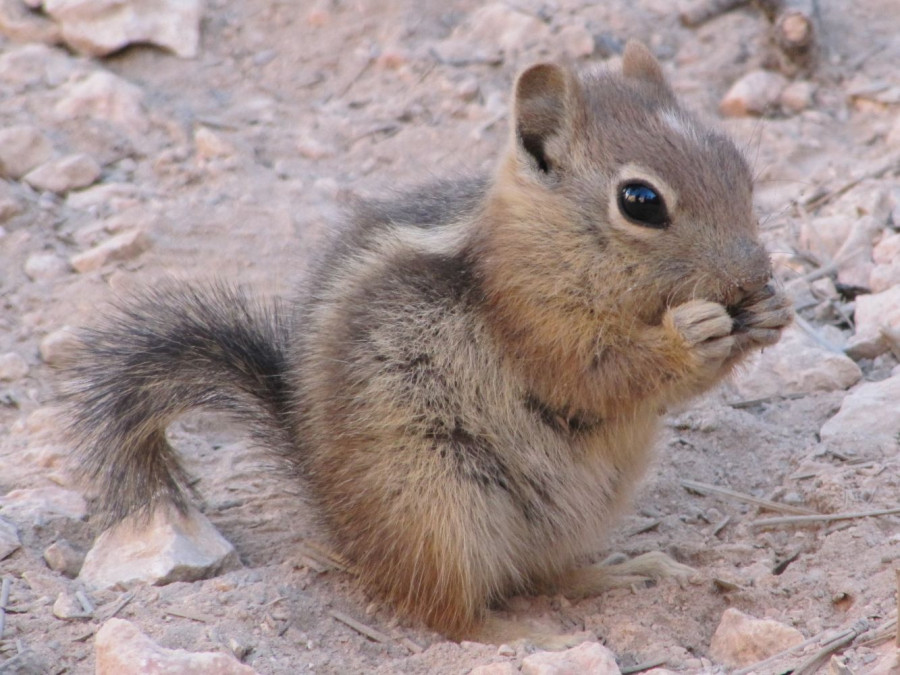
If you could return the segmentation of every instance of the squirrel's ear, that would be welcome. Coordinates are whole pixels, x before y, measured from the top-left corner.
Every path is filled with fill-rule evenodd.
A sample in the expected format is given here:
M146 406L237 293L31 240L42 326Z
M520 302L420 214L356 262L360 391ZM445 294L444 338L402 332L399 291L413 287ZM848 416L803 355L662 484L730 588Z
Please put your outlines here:
M541 172L550 173L556 166L549 147L551 140L567 135L570 120L573 90L576 85L574 75L564 67L554 64L538 64L528 68L519 76L515 86L513 115L516 144L535 161Z
M622 62L623 73L625 77L639 79L668 89L668 85L659 62L647 47L642 43L633 39L629 39L624 50Z

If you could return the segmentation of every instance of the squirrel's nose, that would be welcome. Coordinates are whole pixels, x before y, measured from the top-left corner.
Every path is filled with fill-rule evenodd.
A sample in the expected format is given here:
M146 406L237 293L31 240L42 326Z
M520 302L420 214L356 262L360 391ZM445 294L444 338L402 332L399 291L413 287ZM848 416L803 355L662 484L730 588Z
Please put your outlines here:
M771 262L768 254L761 244L751 239L742 238L735 241L731 248L731 254L723 258L723 278L728 280L727 300L726 304L736 304L745 298L758 292L770 281L772 273Z

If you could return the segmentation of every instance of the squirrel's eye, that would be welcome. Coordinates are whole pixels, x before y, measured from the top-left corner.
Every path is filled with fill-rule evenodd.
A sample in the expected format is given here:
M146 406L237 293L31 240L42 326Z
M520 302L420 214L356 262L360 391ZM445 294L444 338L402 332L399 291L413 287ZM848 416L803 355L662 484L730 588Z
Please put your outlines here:
M627 219L639 225L660 229L666 228L669 224L669 215L662 197L654 187L642 182L629 182L624 184L619 188L618 205L621 212Z

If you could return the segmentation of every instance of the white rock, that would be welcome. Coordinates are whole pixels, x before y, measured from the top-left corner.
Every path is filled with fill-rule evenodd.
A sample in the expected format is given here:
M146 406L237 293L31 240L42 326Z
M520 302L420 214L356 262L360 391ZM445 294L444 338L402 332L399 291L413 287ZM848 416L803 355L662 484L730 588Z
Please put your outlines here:
M800 230L799 243L801 247L815 254L824 261L838 260L839 264L838 269L838 278L840 282L851 285L867 286L873 265L871 257L875 238L883 230L879 219L873 215L853 216L838 214L818 218L802 223Z
M117 127L132 139L141 136L147 132L150 126L144 105L144 94L140 88L124 79L106 71L99 71L67 87L65 94L55 105L55 113L62 118L77 118L107 121Z
M66 326L47 335L41 342L39 346L39 350L42 360L49 365L64 365L78 343L76 335L72 329Z
M592 34L584 25L577 24L563 27L558 33L555 38L565 55L572 59L586 58L592 55L595 49L594 38Z
M801 223L799 235L799 245L803 248L826 260L831 260L843 246L850 234L854 221L842 215L828 215L805 221Z
M43 553L43 557L49 568L70 578L77 577L84 559L84 556L77 551L64 539L60 539L46 548Z
M101 184L71 193L66 197L66 206L80 210L96 212L99 216L101 211L108 213L114 213L137 205L140 201L140 191L136 186L129 183L122 183L115 182Z
M436 50L442 58L450 62L464 63L473 60L497 61L518 55L538 46L550 43L552 39L549 26L534 16L517 10L505 3L495 2L483 6L474 11L456 27L448 38L437 45Z
M234 147L220 136L206 127L197 127L194 133L194 141L197 154L200 159L207 160L215 158L226 157L234 154Z
M778 105L780 95L788 83L787 79L775 72L763 70L754 70L747 73L736 81L721 100L719 106L720 111L724 116L737 117L751 115L761 115L769 112Z
M133 518L124 521L101 534L85 558L79 579L90 587L101 588L138 583L162 585L176 581L191 581L217 575L227 570L240 567L240 562L232 545L222 537L204 515L195 509L190 509L187 515L181 515L173 508L159 508L147 524L143 525Z
M62 517L77 520L82 520L86 517L87 511L85 500L78 492L58 487L44 487L13 490L0 498L0 515L15 521L29 523Z
M757 619L730 607L725 611L712 639L710 647L710 656L716 661L730 668L737 668L755 663L802 642L804 638L802 634L794 628L770 619Z
M123 619L111 618L98 630L95 640L95 675L132 675L158 673L169 675L258 675L256 670L239 662L228 654L213 652L190 652L179 649L166 649L155 643L132 623Z
M100 56L109 54L135 43L148 43L165 48L180 56L188 58L196 56L199 44L199 32L202 9L202 0L79 0L44 0L44 10L59 23L63 40L75 49L89 55Z
M469 675L516 675L520 672L514 665L508 662L499 662L475 667L470 671Z
M26 260L24 267L24 271L29 278L35 281L53 279L63 276L69 272L69 266L68 262L56 254L50 252L33 254Z
M35 86L39 85L56 86L65 81L75 68L75 61L68 56L63 50L53 48L40 44L27 44L22 46L9 49L0 56L0 81L11 84L22 86Z
M787 111L794 113L798 113L813 106L813 97L817 87L811 82L802 80L792 82L785 87L780 96L780 102L782 107Z
M900 260L890 264L875 265L870 272L869 283L869 287L875 294L889 289L892 287L900 285Z
M900 671L900 650L893 644L887 642L873 649L875 653L875 660L867 664L866 668L867 670L866 675L897 675Z
M116 235L86 251L75 255L70 260L72 266L78 273L84 273L95 270L110 262L133 259L149 248L149 240L141 229L136 229Z
M52 612L55 617L63 620L78 619L82 619L90 616L75 596L67 592L60 592L52 608Z
M91 185L98 179L101 173L101 166L89 155L80 153L44 163L24 176L24 180L33 187L38 190L62 193Z
M29 368L27 363L22 356L17 353L11 352L0 355L0 381L12 381L17 380L27 375Z
M69 457L71 453L69 446L54 445L52 444L46 445L40 444L26 449L23 458L30 463L41 468L48 469L58 469L63 468L64 463Z
M890 343L884 333L886 331L893 333L900 331L900 285L881 292L856 296L854 317L856 325L856 333L850 340L846 351L848 355L855 359L864 358L874 358L890 349Z
M862 376L859 366L843 353L830 350L816 342L797 325L792 325L784 330L781 340L775 345L754 356L735 376L733 383L739 395L747 400L789 394L798 394L846 389L860 380Z
M900 262L900 233L885 234L873 248L872 256L875 264L891 264L896 262Z
M522 675L583 675L589 673L593 675L619 675L621 671L616 663L614 655L610 650L595 642L585 642L578 646L561 652L539 652L525 658L522 662L521 671Z
M23 211L23 207L15 197L8 195L0 194L0 222L3 222L17 215ZM0 229L0 240L5 236L5 232L1 226Z
M60 421L60 408L49 407L39 408L30 413L24 421L25 430L33 437L44 437L58 433ZM74 334L69 326L65 326L57 332L59 336L58 340L63 340L63 336L70 340L74 338Z
M900 233L894 233L883 236L873 249L872 255L875 265L871 273L869 281L869 288L875 293L887 290L893 286L900 285Z
M19 179L37 166L46 162L52 157L53 149L50 140L37 128L31 125L15 125L0 130L0 175L8 178Z
M332 157L336 154L335 148L314 138L304 137L297 140L296 147L299 156L316 161Z
M18 535L17 529L14 523L4 518L0 518L0 560L3 560L17 550L21 545Z
M839 411L821 427L820 436L823 442L851 442L857 447L879 448L896 453L900 447L900 413L900 375L894 375L883 381L862 383L845 397Z
M850 189L839 195L829 207L829 211L836 214L843 215L852 222L862 216L870 216L875 222L872 228L877 236L881 235L891 212L892 194L889 184L879 181L862 180ZM872 169L873 165L866 165L857 169L857 176L861 175L868 169Z
M32 11L20 0L3 0L0 4L0 32L6 37L19 42L38 42L55 43L59 41L59 29L43 15Z

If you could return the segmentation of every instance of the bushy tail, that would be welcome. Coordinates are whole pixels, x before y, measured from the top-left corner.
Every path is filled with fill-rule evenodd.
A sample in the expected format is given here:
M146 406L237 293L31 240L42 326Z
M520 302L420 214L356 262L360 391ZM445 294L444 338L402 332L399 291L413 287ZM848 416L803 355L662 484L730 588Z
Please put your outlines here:
M266 306L235 289L220 285L199 289L169 283L134 296L94 328L82 332L64 393L71 419L70 426L75 442L75 472L97 491L100 510L107 524L134 512L149 514L156 505L168 501L183 510L188 504L189 480L177 454L166 441L165 430L174 417L200 405L226 411L248 421L255 433L274 444L290 442L288 415L289 398L286 368L287 325L276 302Z

